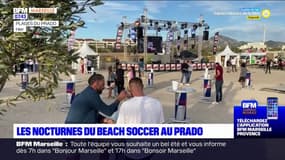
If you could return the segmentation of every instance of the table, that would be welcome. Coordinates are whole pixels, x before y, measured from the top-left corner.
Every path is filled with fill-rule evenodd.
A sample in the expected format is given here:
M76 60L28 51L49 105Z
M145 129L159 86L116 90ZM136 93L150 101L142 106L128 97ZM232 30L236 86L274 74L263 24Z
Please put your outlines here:
M209 78L202 78L203 82L202 91L202 95L200 101L203 102L207 103L211 103L213 102L211 94L212 82L213 79Z
M63 112L68 110L71 106L71 104L75 96L75 84L79 82L82 82L82 80L73 80L75 81L67 80L63 80L65 81L60 81L60 83L65 83L66 85L66 101L64 102L62 108L61 106L61 111L63 111Z
M182 87L177 90L173 90L172 87L172 86L167 88L167 91L170 92L174 93L175 97L175 101L174 108L175 106L174 114L174 118L171 118L170 120L171 122L182 123L189 123L190 121L187 117L186 112L187 114L187 94L190 93L196 92L197 91L189 86L187 86L183 85Z

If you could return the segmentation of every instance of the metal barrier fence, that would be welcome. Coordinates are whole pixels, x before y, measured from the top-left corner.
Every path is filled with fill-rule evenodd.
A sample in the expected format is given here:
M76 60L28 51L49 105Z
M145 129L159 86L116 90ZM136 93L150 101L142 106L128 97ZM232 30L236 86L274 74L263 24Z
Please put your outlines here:
M155 71L153 72L166 71L181 71L181 64L179 63L173 64L175 63L169 63L165 64L146 64L145 67L145 71L150 71L152 69ZM209 70L211 70L215 68L215 63L193 63L192 65L193 71L198 70L205 70L206 66ZM139 67L138 64L130 64L122 63L122 68L123 70L127 70L129 67L134 66L136 71L138 71Z

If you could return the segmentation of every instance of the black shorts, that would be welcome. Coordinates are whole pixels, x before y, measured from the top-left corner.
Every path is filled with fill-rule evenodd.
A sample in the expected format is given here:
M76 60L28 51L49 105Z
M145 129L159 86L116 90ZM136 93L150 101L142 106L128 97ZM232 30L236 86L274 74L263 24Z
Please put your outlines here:
M107 81L107 85L109 88L114 81Z

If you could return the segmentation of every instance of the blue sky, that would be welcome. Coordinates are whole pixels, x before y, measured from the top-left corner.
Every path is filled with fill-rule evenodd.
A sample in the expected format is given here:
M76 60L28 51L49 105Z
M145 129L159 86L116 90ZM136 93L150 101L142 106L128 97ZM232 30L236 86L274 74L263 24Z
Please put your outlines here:
M104 5L94 7L96 14L92 12L88 12L82 16L86 23L85 28L81 28L76 31L75 38L92 38L96 39L109 38L116 38L117 27L122 20L122 16L126 16L128 22L133 22L143 14L143 10L146 6L148 10L148 18L180 21L197 22L201 13L210 27L210 36L211 36L218 31L222 34L239 40L250 41L263 41L263 26L266 25L266 40L285 41L285 2L281 1L164 1L160 0L144 1L132 1L124 0L126 1L113 0L111 1L103 1ZM225 15L223 16L215 15L214 12L236 12L240 10L240 8L251 8L270 9L271 15L268 19L262 18L259 20L247 20L245 16L235 16ZM159 34L163 36L167 33L163 32Z

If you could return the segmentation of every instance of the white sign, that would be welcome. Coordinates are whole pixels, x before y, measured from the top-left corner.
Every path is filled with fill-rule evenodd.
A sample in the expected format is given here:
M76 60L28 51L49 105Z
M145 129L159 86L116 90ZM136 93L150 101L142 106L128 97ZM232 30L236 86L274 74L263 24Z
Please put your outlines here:
M26 32L26 26L17 26L15 23L19 21L14 21L14 25L13 28L14 32Z
M28 20L26 21L14 21L14 27L15 25L18 26L24 26L35 27L33 26L38 27L54 27L59 26L59 22L57 21L46 21L32 20Z

